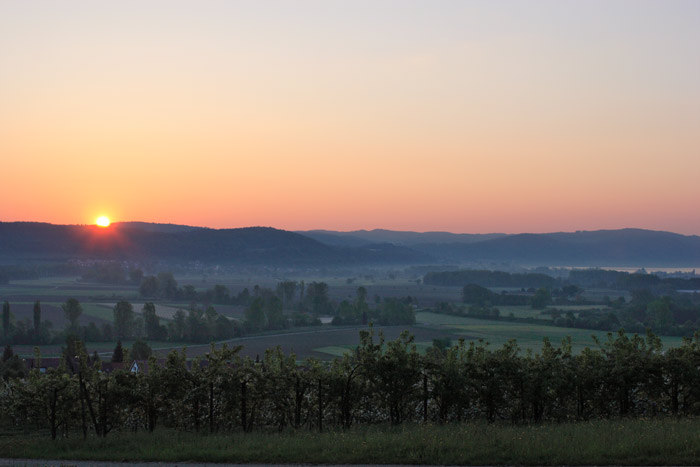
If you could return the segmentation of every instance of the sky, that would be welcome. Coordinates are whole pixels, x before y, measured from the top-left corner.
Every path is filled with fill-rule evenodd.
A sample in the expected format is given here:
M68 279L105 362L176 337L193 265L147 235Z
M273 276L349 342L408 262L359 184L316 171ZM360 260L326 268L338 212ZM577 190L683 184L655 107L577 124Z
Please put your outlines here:
M264 225L291 230L325 229L344 230L384 228L396 230L511 233L609 229L635 227L700 235L700 2L694 0L478 1L130 1L109 2L1 0L0 17L0 220L90 225L102 214L115 221L139 220L227 228Z

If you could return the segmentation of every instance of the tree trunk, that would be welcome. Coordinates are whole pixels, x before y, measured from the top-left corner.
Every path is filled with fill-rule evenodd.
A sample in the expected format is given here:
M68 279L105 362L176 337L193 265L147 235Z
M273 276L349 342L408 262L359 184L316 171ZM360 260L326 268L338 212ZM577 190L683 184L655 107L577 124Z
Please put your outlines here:
M319 403L318 412L318 426L319 432L322 432L323 430L322 424L323 420L323 403L322 382L320 378L319 377L318 386L318 405Z
M52 440L55 440L57 435L56 412L57 398L58 390L54 388L53 391L53 396L50 403L50 416L51 434Z
M209 429L210 433L214 433L214 391L213 382L210 382L209 387Z
M428 379L427 375L424 374L423 379L423 422L427 424L428 418Z
M83 397L81 397L81 423L83 435L83 439L87 439L87 426L86 417L85 406L85 402Z
M241 383L241 424L244 432L248 431L247 430L247 384L244 380Z

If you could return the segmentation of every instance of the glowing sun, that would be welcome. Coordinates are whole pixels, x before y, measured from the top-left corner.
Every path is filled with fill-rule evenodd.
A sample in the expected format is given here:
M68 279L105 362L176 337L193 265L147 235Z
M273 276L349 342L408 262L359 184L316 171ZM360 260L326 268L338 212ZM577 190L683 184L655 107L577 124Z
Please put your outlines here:
M111 223L109 218L105 216L99 216L96 221L96 225L102 227L108 227L110 224Z

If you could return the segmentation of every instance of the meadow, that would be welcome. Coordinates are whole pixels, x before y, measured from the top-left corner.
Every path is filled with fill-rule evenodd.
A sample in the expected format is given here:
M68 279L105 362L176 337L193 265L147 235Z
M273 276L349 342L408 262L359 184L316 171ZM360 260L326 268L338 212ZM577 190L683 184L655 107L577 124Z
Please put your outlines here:
M531 350L535 352L541 348L543 338L547 338L556 346L569 335L572 339L572 349L576 354L586 347L598 347L592 336L596 336L603 343L607 338L608 332L585 329L557 327L539 324L519 323L500 320L490 320L455 316L425 312L418 312L416 318L418 323L432 326L436 326L468 341L475 341L482 340L489 343L493 347L500 347L511 339L516 339L521 350ZM681 345L683 338L667 336L661 336L664 347L677 347Z
M359 464L374 463L449 465L698 465L700 457L700 421L695 419L656 419L652 420L600 420L588 422L532 425L489 424L477 422L458 425L407 425L396 427L381 425L323 432L303 430L279 432L256 431L252 433L210 434L157 430L153 433L117 432L106 438L89 437L83 441L77 432L71 437L48 442L44 433L3 434L0 438L0 457L13 458L118 461L245 463Z

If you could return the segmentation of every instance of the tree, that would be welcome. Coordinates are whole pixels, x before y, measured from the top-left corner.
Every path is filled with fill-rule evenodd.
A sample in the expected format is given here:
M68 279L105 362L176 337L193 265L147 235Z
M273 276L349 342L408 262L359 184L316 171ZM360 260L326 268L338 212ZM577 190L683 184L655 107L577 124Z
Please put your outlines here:
M137 360L145 360L149 358L152 354L152 350L150 346L145 342L139 339L140 340L135 341L132 346L130 354L132 359Z
M152 302L148 302L144 304L142 311L145 327L145 332L148 339L159 339L162 335L160 323L159 318L156 314L155 306Z
M285 327L286 321L283 311L283 305L281 300L276 296L270 296L266 301L265 311L268 329L279 329Z
M296 281L282 281L277 284L277 294L283 301L283 308L289 308L295 295L297 287Z
M41 308L40 303L37 299L34 304L33 311L33 319L34 329L35 335L39 335L41 327Z
M465 303L470 303L478 305L485 305L487 304L496 305L493 292L486 288L476 284L468 284L463 287L462 294L462 301Z
M122 363L124 360L124 353L122 344L121 340L118 340L117 344L113 352L112 356L111 361L115 363Z
M536 290L536 291L531 300L531 307L535 309L543 309L551 303L551 295L548 289L544 288L540 288Z
M223 285L218 284L213 287L213 299L214 303L221 304L226 304L230 302L230 293L227 287Z
M134 284L140 285L143 279L144 275L143 271L142 270L137 268L138 269L132 269L129 271L129 275L130 281Z
M159 289L158 292L160 296L168 298L175 298L178 293L178 287L177 282L174 278L173 274L169 272L160 272L157 277Z
M5 348L3 353L2 360L3 363L7 361L13 357L14 353L12 348L10 344L6 344Z
M159 282L157 277L153 276L147 276L142 279L141 284L139 288L139 294L144 297L153 297L157 296L159 288Z
M70 328L73 330L77 330L78 319L82 313L82 307L80 303L77 299L73 298L69 298L62 306L66 318L70 323Z
M252 302L250 306L245 310L245 320L246 324L250 329L255 330L259 330L264 328L266 323L266 319L264 307L264 300L260 297L256 297Z
M9 335L10 327L10 305L8 301L4 301L3 306L2 317L3 331L3 335L6 340Z
M328 293L328 285L324 282L313 282L307 286L306 293L306 300L309 304L310 310L314 315L325 314L329 314L332 310L332 306L329 300Z
M673 322L673 316L667 299L658 299L648 303L646 310L646 318L648 322L657 333L660 330L666 330Z
M207 339L208 330L203 318L203 312L199 309L192 309L188 311L185 323L185 334L190 341L201 342L205 342Z
M113 310L114 316L114 329L116 336L121 339L131 337L133 328L134 314L132 305L126 301L120 301L115 306Z

